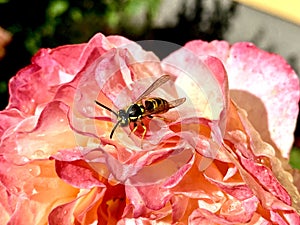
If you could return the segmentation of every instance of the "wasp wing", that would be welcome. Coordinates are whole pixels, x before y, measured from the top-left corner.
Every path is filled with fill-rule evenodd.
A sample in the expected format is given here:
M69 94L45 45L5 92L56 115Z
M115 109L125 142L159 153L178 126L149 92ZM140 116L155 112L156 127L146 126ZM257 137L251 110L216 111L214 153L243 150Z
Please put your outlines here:
M170 75L162 75L162 76L153 82L139 97L136 101L137 102L141 101L143 98L147 96L152 92L163 84L170 80Z
M184 98L181 98L174 100L168 102L169 106L169 109L176 107L182 104L186 101L186 100L185 96Z

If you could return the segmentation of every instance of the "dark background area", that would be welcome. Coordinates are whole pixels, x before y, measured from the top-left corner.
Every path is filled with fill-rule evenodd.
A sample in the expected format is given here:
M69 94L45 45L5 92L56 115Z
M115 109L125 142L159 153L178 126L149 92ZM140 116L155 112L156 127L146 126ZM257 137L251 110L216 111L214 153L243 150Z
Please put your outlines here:
M192 7L185 2L182 3L181 10L178 12L175 24L170 25L160 28L155 28L153 24L153 20L161 2L160 0L101 0L97 1L93 0L45 0L41 1L37 0L29 0L25 1L19 0L0 0L0 26L12 33L12 40L6 48L6 53L0 62L0 79L1 83L0 94L0 108L3 109L7 106L9 94L8 93L7 84L10 78L15 75L18 70L30 64L30 60L33 54L40 48L53 48L61 45L86 42L96 33L100 32L106 35L115 34L123 35L135 41L151 39L168 41L181 45L192 39L200 39L209 41L216 39L224 39L223 36L230 24L230 20L236 9L236 3L223 5L221 0L215 0L209 10L204 4L205 1L194 1Z

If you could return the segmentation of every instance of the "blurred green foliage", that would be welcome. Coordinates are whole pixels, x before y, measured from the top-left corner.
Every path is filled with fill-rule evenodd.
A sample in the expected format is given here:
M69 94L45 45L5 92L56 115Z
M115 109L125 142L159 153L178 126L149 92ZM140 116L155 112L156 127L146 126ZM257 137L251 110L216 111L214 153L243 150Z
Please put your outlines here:
M138 17L141 12L145 12L149 18L152 18L160 4L160 0L119 0L121 1L109 0L98 1L90 0L59 0L43 1L43 4L36 2L38 1L29 0L24 8L22 12L17 12L25 14L22 20L17 18L10 18L10 23L3 26L14 34L23 33L25 37L24 42L25 47L30 54L34 54L40 47L54 47L65 44L85 42L98 31L106 34L121 33L127 33L133 36L138 36L145 31L145 25L148 21ZM8 4L1 4L9 8L4 11L15 11L13 7L9 7L11 4L17 6L20 1L16 0L10 0ZM29 8L34 8L44 14L40 15L27 15L34 12L25 8ZM0 8L0 14L4 13ZM137 23L139 20L144 22ZM24 21L25 17L28 22ZM2 16L0 16L2 22Z
M291 152L290 157L290 162L289 160L290 165L294 168L300 169L300 148L294 147Z
M1 81L0 84L0 94L5 93L7 90L7 85L5 81Z

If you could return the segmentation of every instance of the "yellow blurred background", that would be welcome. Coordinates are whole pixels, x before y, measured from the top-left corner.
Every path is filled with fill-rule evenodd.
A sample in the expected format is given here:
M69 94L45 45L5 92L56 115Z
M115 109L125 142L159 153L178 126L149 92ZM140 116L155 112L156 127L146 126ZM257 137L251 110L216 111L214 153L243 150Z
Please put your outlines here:
M281 18L297 24L300 25L300 0L235 0L238 2L257 9L263 11L267 13L272 14Z

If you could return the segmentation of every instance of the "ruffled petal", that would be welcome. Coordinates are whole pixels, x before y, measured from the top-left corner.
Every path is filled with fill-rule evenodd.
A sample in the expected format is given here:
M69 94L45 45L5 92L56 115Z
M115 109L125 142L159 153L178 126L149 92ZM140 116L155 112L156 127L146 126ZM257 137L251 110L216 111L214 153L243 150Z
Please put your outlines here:
M8 133L4 136L2 136L2 141L1 145L3 154L5 154L6 158L13 160L16 164L19 157L23 160L40 159L46 159L53 154L55 154L59 149L70 148L76 146L76 140L75 142L73 131L70 129L67 116L68 108L63 102L53 101L48 104L42 111L39 116L34 116L28 117L21 122L14 128L13 132Z
M163 60L163 65L166 72L177 76L176 82L180 85L181 91L183 96L187 96L187 102L184 109L190 113L186 116L193 117L193 116L202 117L212 120L220 120L220 119L226 120L224 115L221 119L221 114L227 107L228 97L227 76L222 64L217 58L200 58L189 49L184 47L178 50ZM214 65L211 70L204 62L207 61L209 65Z
M274 146L275 148L279 148L284 157L288 157L289 152L293 143L293 134L298 114L299 88L299 81L296 74L283 58L278 55L269 53L262 50L250 43L237 43L231 46L226 41L214 41L210 43L198 40L187 43L185 47L192 51L199 56L208 55L216 57L222 60L228 73L229 85L231 91L230 95L239 106L247 110L249 120L259 132L263 139Z
M96 186L100 186L104 187L104 186L99 180L98 176L96 172L92 170L86 162L82 160L80 160L69 162L60 161L56 160L56 171L59 177L63 180L75 187L84 189L88 189L92 188Z
M14 224L45 224L48 216L52 208L59 204L66 202L77 194L78 191L58 178L55 172L53 161L33 161L21 166L14 165L7 161L1 156L0 176L1 190L8 194L1 197L1 204L5 209L6 215L9 215L9 223Z
M274 146L279 148L284 157L288 157L288 155L294 140L293 135L298 114L299 90L299 81L297 76L290 66L286 62L283 58L277 55L268 53L259 49L253 45L248 43L240 43L232 46L229 53L229 57L226 63L226 67L230 75L229 78L230 87L233 91L232 96L239 106L247 110L249 120L264 139L266 141ZM264 123L257 121L266 121Z

